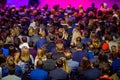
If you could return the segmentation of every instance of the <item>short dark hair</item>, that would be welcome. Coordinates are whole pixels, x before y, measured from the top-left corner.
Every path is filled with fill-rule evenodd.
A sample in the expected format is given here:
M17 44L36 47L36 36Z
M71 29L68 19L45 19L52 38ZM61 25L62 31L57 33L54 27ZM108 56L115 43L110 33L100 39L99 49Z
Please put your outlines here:
M42 68L43 66L43 62L40 58L37 62L36 68L37 67L38 68Z
M15 65L11 65L13 66L9 66L8 69L10 75L13 75L15 72Z
M46 54L47 59L52 59L53 54L54 53L50 52Z
M77 45L77 49L82 49L83 48L83 44L81 43L80 43Z
M22 39L23 42L27 42L27 37L25 36L23 36Z
M58 67L60 68L63 67L63 63L62 59L58 58L56 61L57 68Z

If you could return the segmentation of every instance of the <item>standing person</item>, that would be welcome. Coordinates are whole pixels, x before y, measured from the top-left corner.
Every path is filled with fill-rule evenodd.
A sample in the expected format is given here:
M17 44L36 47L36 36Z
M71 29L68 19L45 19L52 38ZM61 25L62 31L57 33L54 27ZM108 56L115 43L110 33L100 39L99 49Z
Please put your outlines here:
M37 62L36 69L34 69L34 70L30 72L30 80L47 80L48 76L48 73L42 69L43 65L43 64L42 60L38 60Z
M77 61L77 62L81 63L82 58L87 56L87 54L84 50L83 52L83 44L81 42L78 46L77 44L76 50L77 51L73 53L72 56L73 61Z
M2 78L2 80L21 80L21 78L15 75L14 74L15 70L15 66L9 66L8 71L9 69L9 75L5 77Z
M49 80L69 80L69 74L65 71L61 68L63 68L63 64L64 64L63 60L59 58L59 59L56 60L56 66L57 68L51 71L50 70L49 76Z

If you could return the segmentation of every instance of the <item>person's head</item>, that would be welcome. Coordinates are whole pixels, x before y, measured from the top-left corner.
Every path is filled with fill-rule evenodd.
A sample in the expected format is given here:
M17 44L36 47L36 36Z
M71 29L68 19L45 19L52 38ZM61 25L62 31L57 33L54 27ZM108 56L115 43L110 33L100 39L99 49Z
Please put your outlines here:
M106 53L101 51L98 56L99 61L104 62L108 61L108 56L105 54Z
M28 35L31 36L34 34L34 28L33 27L29 27L28 31Z
M9 66L8 69L10 75L14 75L15 73L15 65L11 66Z
M7 66L14 66L15 65L14 62L14 58L11 56L7 56L6 63Z
M83 57L80 65L82 66L80 67L84 70L91 68L91 65L89 59L87 57Z
M46 50L42 48L38 48L37 53L38 60L39 59L41 59L46 56L45 51Z
M21 60L25 62L29 62L30 60L30 53L28 48L26 47L22 47L21 52L21 57L20 55Z
M65 52L66 61L67 60L68 60L72 59L72 55L71 52Z
M95 3L92 3L91 6L94 7L95 7Z
M54 53L50 52L46 54L47 59L52 59L53 54Z
M56 60L56 65L58 68L62 68L63 66L63 60L59 58Z
M110 73L110 66L108 62L101 62L99 65L99 69L101 70L103 75L109 75Z
M6 42L4 43L9 44L13 44L13 38L8 36L6 39Z
M87 38L89 37L89 33L87 32L88 31L84 32L84 37Z
M67 62L65 57L61 57L59 58L63 61L63 65L62 69L68 73L70 73L71 70L70 69L68 66Z
M26 36L22 36L22 42L27 42L27 37Z
M95 49L96 48L100 48L101 43L99 39L94 39L93 38L92 43Z
M38 68L42 68L43 66L43 62L40 58L37 62L36 68L37 67Z
M13 46L9 46L8 50L9 48L9 55L13 56L15 51L15 47Z
M76 44L79 44L81 41L81 37L77 37L76 40Z
M96 32L91 32L90 34L90 38L93 39L97 37Z
M15 37L16 34L15 33L14 29L11 29L10 32L11 37Z
M92 51L93 51L94 47L91 43L88 47L89 50Z
M39 33L43 39L44 38L46 37L46 29L42 28L42 30L41 28Z
M15 38L14 43L15 47L19 47L19 46L21 43L20 38L16 37L18 38Z
M54 35L50 35L49 38L50 41L54 41L55 40L55 36Z
M61 38L63 37L63 33L61 32L58 33L58 38L62 39Z
M61 51L59 52L63 51L64 47L63 42L62 40L57 40L56 43L56 48L58 52Z
M111 52L116 52L117 51L117 47L114 45L112 46L111 47Z

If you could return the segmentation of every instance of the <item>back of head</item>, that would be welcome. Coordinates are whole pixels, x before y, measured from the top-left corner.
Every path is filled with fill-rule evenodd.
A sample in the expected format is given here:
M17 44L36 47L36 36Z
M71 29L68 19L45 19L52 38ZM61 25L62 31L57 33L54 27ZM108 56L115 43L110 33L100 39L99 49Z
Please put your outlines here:
M85 70L91 68L91 65L89 59L87 57L83 57L81 62L81 66L83 70Z
M62 59L58 58L56 61L56 66L60 68L64 67L63 66L63 62Z
M72 58L72 57L71 53L67 52L66 54L65 52L65 56L67 60L73 59Z
M29 62L30 58L30 53L28 48L27 47L23 47L21 51L21 60L27 62Z
M84 37L87 38L89 37L89 35L87 31L85 32L84 33Z
M43 66L43 62L40 58L37 62L36 68L37 67L38 68L42 68Z
M55 36L54 35L50 35L49 38L50 41L54 41L55 40Z
M14 46L10 46L9 49L9 53L12 57L14 55L15 51L15 47Z
M7 66L14 66L15 65L14 62L14 58L12 56L8 56L6 60L6 61Z
M9 73L10 75L14 75L15 71L15 65L11 66L8 67Z
M23 42L27 42L27 37L25 36L23 36L22 39Z
M53 54L54 53L50 52L46 54L47 59L52 59Z
M80 43L77 45L77 49L83 49L83 45L84 44Z
M0 40L0 48L2 48L4 44L2 40Z

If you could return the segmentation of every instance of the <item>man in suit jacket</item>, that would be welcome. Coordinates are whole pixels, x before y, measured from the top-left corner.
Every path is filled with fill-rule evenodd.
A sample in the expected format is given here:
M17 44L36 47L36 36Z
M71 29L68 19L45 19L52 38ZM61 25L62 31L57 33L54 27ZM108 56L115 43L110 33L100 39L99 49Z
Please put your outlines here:
M77 48L76 53L75 51L72 55L72 58L73 60L78 62L81 63L82 58L87 56L87 54L84 50L83 52L83 44L81 43L77 45Z
M48 73L42 69L43 65L43 64L42 60L38 60L37 63L36 69L34 69L34 70L30 72L30 80L47 80L48 78Z
M56 64L57 68L51 71L50 70L49 76L49 80L69 80L69 76L68 73L62 70L63 65L63 61L61 59L57 59Z

